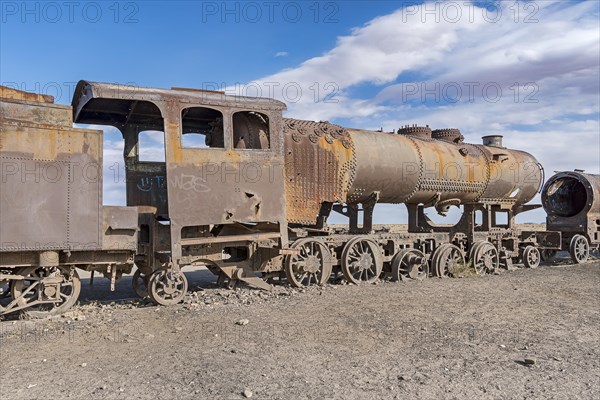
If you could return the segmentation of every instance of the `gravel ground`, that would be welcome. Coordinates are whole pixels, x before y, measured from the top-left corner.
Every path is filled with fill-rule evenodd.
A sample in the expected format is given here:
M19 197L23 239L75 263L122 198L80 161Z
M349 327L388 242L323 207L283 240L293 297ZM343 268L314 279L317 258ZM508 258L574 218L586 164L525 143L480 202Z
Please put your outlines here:
M523 269L491 276L406 283L381 282L369 286L335 285L299 290L279 286L270 293L247 289L231 291L216 288L208 271L195 271L187 274L194 289L179 306L156 307L134 298L127 278L119 283L118 291L111 294L99 278L93 290L84 289L81 304L62 317L45 320L12 319L0 322L0 399L68 398L73 399L296 399L416 399L522 399L600 399L600 260L579 266L565 265L566 261L532 270Z

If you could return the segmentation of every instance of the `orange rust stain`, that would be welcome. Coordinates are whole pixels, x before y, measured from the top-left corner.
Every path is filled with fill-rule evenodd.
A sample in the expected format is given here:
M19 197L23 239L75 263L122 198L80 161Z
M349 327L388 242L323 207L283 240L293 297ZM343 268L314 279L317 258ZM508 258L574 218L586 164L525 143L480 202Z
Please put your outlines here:
M61 140L60 136L57 131L47 131L47 139L50 145L46 149L42 150L48 156L44 158L51 159L56 159L57 147L58 141ZM67 132L67 136L72 136L68 139L74 138L75 135ZM71 152L71 148L66 151ZM69 140L68 144L71 141ZM38 139L33 139L36 140ZM47 146L42 146L45 147Z
M438 180L442 180L443 178L444 161L444 157L442 152L442 148L433 143L430 143L430 146L427 146L434 154L437 158L437 162L439 170L438 173Z
M172 161L177 164L181 164L183 159L182 149L177 145L172 145L171 148L171 152L173 156L173 160Z
M473 168L471 164L468 166L465 165L466 173L466 180L471 183L474 179L473 172ZM472 157L468 156L464 158L468 161L466 162L472 163Z
M178 164L182 164L184 160L184 156L179 139L179 125L171 121L166 128L165 137L165 143L167 147L167 155L171 155L173 159L167 159L167 162L172 162ZM176 134L170 134L171 132Z
M33 102L48 103L54 103L54 97L49 95L44 95L33 93L23 91L3 86L0 86L0 98L7 99L27 101Z
M240 162L241 158L241 157L240 153L237 152L232 150L228 150L226 154L226 159L233 162Z

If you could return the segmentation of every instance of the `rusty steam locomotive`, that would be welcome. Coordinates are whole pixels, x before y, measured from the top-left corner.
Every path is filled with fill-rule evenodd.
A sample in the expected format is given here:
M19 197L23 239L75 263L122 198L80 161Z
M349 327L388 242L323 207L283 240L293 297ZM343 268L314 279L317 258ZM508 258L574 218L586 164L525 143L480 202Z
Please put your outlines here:
M558 250L569 249L575 262L583 262L600 242L600 177L579 172L563 172L552 177L542 190L542 202L548 216L546 231L522 231L515 226L515 215L542 206L527 204L541 189L544 178L543 168L530 153L503 147L501 136L485 136L481 145L465 143L459 130L409 126L388 133L346 128L329 123L282 118L286 105L274 100L229 96L222 93L178 88L164 90L80 81L70 107L54 104L52 97L3 88L0 94L1 119L0 152L2 175L0 190L0 291L6 298L0 314L26 309L35 316L61 313L75 303L82 286L76 269L102 273L114 283L135 268L133 284L137 293L163 305L179 303L188 289L183 267L203 264L218 276L219 284L232 288L240 282L259 288L270 289L269 278L284 276L293 287L326 283L333 273L355 284L371 283L384 274L392 280L421 280L430 276L451 277L459 266L469 262L480 275L518 264L534 267ZM103 131L74 128L73 123L115 126L123 135L127 206L102 206ZM373 211L377 203L404 203L408 211L408 231L400 232L373 228ZM146 131L163 132L165 161L141 161L139 135ZM452 226L434 224L424 211L431 207L443 215L453 206L462 206L462 218ZM325 223L332 212L348 217L348 228L332 228Z

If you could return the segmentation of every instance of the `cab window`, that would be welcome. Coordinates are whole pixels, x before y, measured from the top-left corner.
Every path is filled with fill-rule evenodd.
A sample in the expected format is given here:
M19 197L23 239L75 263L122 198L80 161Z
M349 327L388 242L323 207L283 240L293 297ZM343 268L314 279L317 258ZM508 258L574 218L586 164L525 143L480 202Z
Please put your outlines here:
M271 149L271 142L268 116L262 113L251 111L240 111L233 114L233 147L236 149Z
M223 114L219 111L214 109L203 107L192 107L182 110L181 118L182 124L181 146L185 148L224 148Z

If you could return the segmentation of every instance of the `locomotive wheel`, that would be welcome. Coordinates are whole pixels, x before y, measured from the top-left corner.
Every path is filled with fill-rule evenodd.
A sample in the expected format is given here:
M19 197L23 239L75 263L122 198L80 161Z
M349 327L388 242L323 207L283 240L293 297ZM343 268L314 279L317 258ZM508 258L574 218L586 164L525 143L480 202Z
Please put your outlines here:
M569 250L571 257L574 263L582 263L588 260L589 254L589 243L586 237L578 234L573 236L570 243Z
M529 245L524 248L522 259L525 267L530 268L536 268L539 266L541 259L540 253L538 248L534 246Z
M474 261L476 257L476 253L477 251L483 243L487 243L487 241L476 241L478 242L474 242L471 246L468 255L468 260L474 262Z
M139 297L143 299L148 297L148 288L149 278L146 274L142 273L140 269L136 269L133 275L132 280L132 286L135 292Z
M499 257L497 249L489 242L479 242L473 247L471 262L477 274L481 276L495 272L499 266Z
M554 259L557 253L557 250L553 249L542 249L540 253L541 261L548 262L552 262Z
M74 305L78 298L81 288L81 283L76 270L61 266L55 267L48 269L34 266L24 268L18 273L26 278L22 280L15 280L11 286L11 294L13 299L17 299L17 304L20 308L37 300L41 300L56 297L57 292L55 285L49 285L45 287L39 282L35 287L31 287L38 282L43 278L53 275L60 275L63 281L58 285L60 300L54 302L31 305L32 309L25 312L30 316L34 318L44 318L49 316L61 314ZM18 299L21 295L24 294L23 298ZM30 286L31 290L25 293Z
M344 276L347 281L355 284L368 283L372 283L376 281L381 273L383 268L383 258L379 246L371 240L362 238L354 238L347 243L342 251L341 268Z
M184 297L187 291L188 285L187 279L182 272L176 273L169 269L161 268L151 274L148 284L148 293L151 300L157 305L173 305L179 303Z
M396 281L400 280L404 281L408 281L412 279L421 281L427 277L428 273L427 259L423 253L416 249L403 249L392 258L392 281Z
M332 268L331 254L327 246L323 243L309 238L305 238L294 243L293 248L298 249L299 253L287 256L285 262L285 272L289 283L294 287L299 288L316 284L321 285L327 282L331 274Z
M457 246L447 243L438 247L434 252L432 259L432 268L436 276L443 278L454 277L454 275L459 266L464 263L464 257L461 250Z

